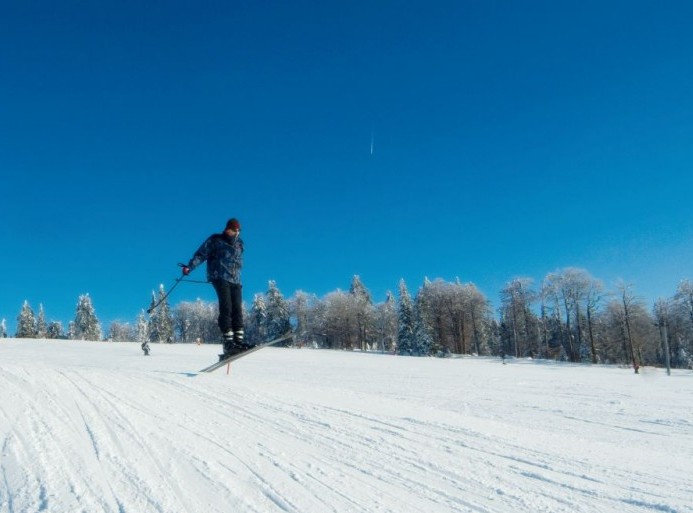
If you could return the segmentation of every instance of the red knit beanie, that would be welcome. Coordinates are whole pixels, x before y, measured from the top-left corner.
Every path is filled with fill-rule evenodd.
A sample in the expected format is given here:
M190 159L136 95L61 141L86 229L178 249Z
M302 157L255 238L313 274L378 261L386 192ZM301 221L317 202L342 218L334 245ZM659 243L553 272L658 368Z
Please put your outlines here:
M235 218L230 218L226 224L225 230L227 230L240 231L241 227L240 226L240 222Z

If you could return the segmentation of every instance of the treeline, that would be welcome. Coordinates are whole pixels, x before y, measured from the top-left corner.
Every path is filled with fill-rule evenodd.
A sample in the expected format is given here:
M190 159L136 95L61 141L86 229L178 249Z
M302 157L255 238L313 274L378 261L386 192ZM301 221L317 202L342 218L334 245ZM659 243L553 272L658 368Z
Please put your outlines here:
M17 330L14 337L18 338L61 339L84 340L100 340L102 331L89 294L79 296L74 320L69 323L66 331L61 321L53 321L47 322L43 305L39 305L39 310L37 315L26 300L17 318ZM0 322L0 338L8 337L5 319Z
M384 302L376 303L358 276L354 276L348 291L337 290L322 297L299 291L286 300L275 283L271 281L265 294L256 294L244 315L246 336L249 341L267 340L291 329L295 332L295 344L321 348L371 350L418 356L460 354L545 358L577 362L629 364L637 371L641 365L670 365L674 367L691 367L693 363L693 282L683 280L670 298L660 299L650 306L637 296L631 285L622 283L607 291L601 282L582 269L568 268L548 274L539 285L529 278L517 278L507 282L500 292L500 305L495 312L483 293L472 283L425 280L413 296L402 279L396 297L389 292ZM216 302L181 302L171 309L162 288L152 298L152 305L161 302L148 318L142 311L134 323L112 322L105 339L116 341L187 342L216 342L219 337ZM88 295L79 298L76 317L63 335L60 327L41 321L42 307L32 325L26 302L19 318L17 336L98 340L103 336Z

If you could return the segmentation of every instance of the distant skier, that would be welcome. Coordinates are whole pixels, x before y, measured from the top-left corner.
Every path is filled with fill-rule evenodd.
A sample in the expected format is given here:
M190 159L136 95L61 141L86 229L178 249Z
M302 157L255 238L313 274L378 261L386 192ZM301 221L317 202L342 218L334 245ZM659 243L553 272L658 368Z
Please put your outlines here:
M144 341L141 345L141 347L143 351L145 356L148 356L150 351L150 349L147 341Z
M228 219L223 233L214 234L207 238L190 260L182 269L182 273L186 276L199 265L203 262L207 261L207 280L211 282L217 294L219 307L218 325L222 333L223 353L219 358L222 359L253 347L244 343L242 300L241 270L244 247L240 234L241 228L240 223L236 218Z

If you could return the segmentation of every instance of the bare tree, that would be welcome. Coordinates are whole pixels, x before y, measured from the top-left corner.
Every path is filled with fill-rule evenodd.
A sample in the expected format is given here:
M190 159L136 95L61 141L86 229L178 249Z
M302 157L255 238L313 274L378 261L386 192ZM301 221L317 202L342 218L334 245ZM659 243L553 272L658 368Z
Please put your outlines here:
M354 295L338 290L325 296L324 300L325 304L324 323L323 333L325 333L328 347L342 349L353 349L358 338L358 330L357 311L354 307L355 301Z
M531 308L537 296L532 289L533 280L529 278L515 278L506 284L501 291L501 303L500 312L501 318L502 336L511 339L504 344L504 351L514 352L516 357L523 355L535 355L539 347L538 330L539 323Z
M469 311L472 333L472 339L474 351L477 355L488 352L488 340L489 322L491 314L490 303L483 293L473 284L469 282L466 286Z
M639 373L639 365L635 347L632 326L633 311L636 301L631 289L631 285L626 285L621 282L618 287L623 308L623 316L626 333L626 338L630 352L633 367L636 374Z
M690 321L691 328L693 328L693 282L686 280L682 280L679 284L674 299L679 304L683 311L687 314Z
M670 302L661 298L654 303L653 312L659 330L667 373L669 376L671 373L671 366L670 351L668 335L668 327L670 315Z
M577 362L588 358L588 354L593 363L597 362L597 352L592 323L592 318L601 296L601 284L583 269L575 268L566 268L548 274L544 281L542 293L542 297L551 299L551 303L555 306L555 319L565 318L565 323L560 329L563 341L571 361ZM589 349L586 344L583 324L587 323L587 335L589 342Z
M315 301L318 299L313 295L308 294L302 291L297 291L289 301L290 314L295 321L295 328L294 333L296 338L295 343L299 346L305 345L311 341L311 315Z
M198 299L194 302L180 302L173 310L173 323L175 330L180 340L184 342L193 342L197 341L210 342L217 340L219 331L217 322L218 314L218 307L216 302L209 302Z
M109 327L107 339L110 341L117 342L126 342L131 340L132 332L131 326L127 323L122 322L118 321L112 321Z
M586 296L586 313L587 327L590 344L591 360L594 364L598 363L599 359L596 340L595 329L595 323L594 319L597 312L603 296L603 284L598 280L594 279L590 279Z
M658 338L655 332L655 322L645 307L641 299L635 295L632 285L621 281L616 285L616 297L608 304L608 310L611 316L612 336L615 329L619 330L623 353L625 353L625 357L632 365L635 373L639 373L639 368L644 364L657 364L657 345L654 341Z
M374 323L376 338L376 344L377 348L384 352L394 350L396 346L398 322L396 304L395 299L392 293L388 291L386 295L386 300L382 303L376 305Z

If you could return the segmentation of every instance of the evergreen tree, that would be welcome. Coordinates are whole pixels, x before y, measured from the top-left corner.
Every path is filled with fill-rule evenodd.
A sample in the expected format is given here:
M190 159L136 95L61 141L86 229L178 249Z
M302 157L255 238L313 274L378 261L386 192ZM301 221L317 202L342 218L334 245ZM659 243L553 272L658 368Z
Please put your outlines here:
M435 283L425 277L423 285L419 290L416 297L416 306L417 314L421 320L428 328L431 335L432 343L431 350L433 354L450 351L456 349L447 347L452 344L450 333L450 322L449 318L451 313L446 295L449 284L437 279Z
M412 347L411 351L412 355L421 356L426 356L432 353L433 341L428 328L423 318L421 304L417 296L414 311L414 319L413 328Z
M135 341L141 343L149 340L149 327L144 310L142 310L137 318L135 330Z
M39 304L39 311L36 323L36 328L37 338L42 339L47 338L47 325L46 321L45 314L42 304Z
M690 328L693 328L693 282L687 279L681 281L677 287L676 293L673 299L680 308L682 313L687 319Z
M372 300L370 293L360 279L359 275L354 275L352 281L349 292L354 300L353 304L356 326L356 335L357 337L356 344L363 352L367 349L373 337L374 327L374 314Z
M693 282L687 279L680 281L674 297L674 317L676 320L676 327L671 334L671 340L675 341L675 346L672 351L675 357L675 362L680 366L693 368Z
M354 275L351 283L349 293L356 297L364 303L369 305L372 304L372 298L370 293L363 283L358 275Z
M0 338L7 338L7 334L6 319L3 318L1 322L0 323Z
M249 344L258 344L266 340L266 335L265 331L267 315L267 307L264 295L262 294L255 294L251 308L250 315L245 318L245 325L244 330L245 334L245 338Z
M59 339L64 336L63 331L63 327L61 323L57 321L53 321L48 324L46 337L49 339Z
M397 341L398 347L398 351L400 355L411 355L414 348L414 331L415 315L412 301L405 283L404 279L401 279L399 286L399 302L398 315L399 325Z
M71 338L74 340L84 340L97 341L101 339L102 330L90 298L89 294L84 294L79 297L76 309L76 314L74 322L71 326Z
M17 329L16 338L36 338L36 321L34 313L27 300L25 300L21 311L17 319Z
M158 300L154 291L152 294L152 306L160 301L157 307L153 309L150 317L149 330L149 341L154 342L173 342L173 319L165 292L163 284L159 288Z
M268 290L266 294L266 301L267 313L264 326L268 340L272 340L290 331L291 329L289 307L283 296L277 287L275 281L270 281Z

